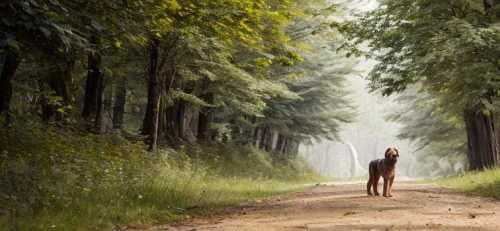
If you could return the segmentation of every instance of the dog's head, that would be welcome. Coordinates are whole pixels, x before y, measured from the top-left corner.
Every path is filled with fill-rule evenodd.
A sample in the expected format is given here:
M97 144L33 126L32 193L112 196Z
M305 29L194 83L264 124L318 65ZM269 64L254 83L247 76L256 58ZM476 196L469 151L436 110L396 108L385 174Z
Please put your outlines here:
M385 158L388 163L393 165L396 164L399 157L399 154L397 149L393 148L388 148L385 153Z

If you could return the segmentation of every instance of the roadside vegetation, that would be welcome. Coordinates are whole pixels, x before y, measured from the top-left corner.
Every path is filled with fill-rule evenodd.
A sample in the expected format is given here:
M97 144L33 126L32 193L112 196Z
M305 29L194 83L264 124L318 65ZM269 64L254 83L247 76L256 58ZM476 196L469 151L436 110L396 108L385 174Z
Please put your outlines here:
M398 94L398 99L403 105L395 110L388 119L404 124L403 129L399 130L398 138L413 141L417 150L422 150L423 155L418 157L424 168L420 175L428 177L451 176L466 170L475 171L499 166L498 140L499 128L498 123L500 95L498 83L500 74L498 37L500 33L497 19L500 15L500 5L491 1L466 0L448 1L406 0L399 1L379 0L376 9L359 13L354 20L344 24L339 30L348 39L344 46L354 55L376 60L378 62L367 76L370 90L386 95Z
M164 147L154 152L147 152L143 142L133 143L112 132L96 135L87 133L83 138L68 130L26 121L26 124L14 123L10 129L0 129L0 146L6 147L1 155L0 178L0 202L1 208L0 221L2 230L84 230L134 224L136 226L172 221L195 215L219 213L220 207L240 203L246 200L281 195L303 188L298 183L315 182L329 180L313 172L303 160L296 156L275 163L276 155L270 154L250 146L237 148L229 145L218 145L210 147L197 146L186 149L182 147L177 151Z
M346 52L336 52L344 40L336 31L333 15L342 16L342 6L329 1L261 0L182 1L166 0L125 1L119 0L99 1L8 0L0 2L0 150L0 230L78 230L99 229L132 223L138 225L182 219L187 215L216 212L219 207L251 199L283 194L295 190L297 183L325 181L311 170L297 155L299 145L323 139L338 139L341 125L352 121L355 116L355 107L349 99L350 93L345 86L347 76L355 72L356 60L346 57Z
M474 171L463 173L459 175L454 177L444 178L440 178L429 180L423 182L430 183L434 183L458 189L466 192L475 194L500 200L500 168L489 168L481 171Z

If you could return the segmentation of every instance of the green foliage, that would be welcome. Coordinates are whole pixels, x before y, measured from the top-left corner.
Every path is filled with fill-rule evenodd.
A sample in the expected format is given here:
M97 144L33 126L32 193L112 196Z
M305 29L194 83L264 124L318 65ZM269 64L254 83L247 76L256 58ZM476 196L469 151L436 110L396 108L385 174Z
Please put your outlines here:
M315 36L291 37L306 26L295 27L294 23L308 17L302 11L307 7L290 0L239 0L195 1L157 0L133 1L110 0L70 1L34 0L23 2L8 0L0 4L0 54L15 53L24 59L11 82L13 91L9 114L13 120L0 129L0 222L10 229L95 229L117 224L178 219L181 215L253 198L284 193L283 183L312 181L320 178L297 156L274 152L270 153L221 138L233 131L242 138L257 126L269 126L296 143L324 137L332 139L339 131L340 123L350 121L352 105L345 99L344 78L355 64L340 65L343 55L334 53L341 40L332 40L327 29ZM180 143L177 151L165 145L157 152L147 153L137 133L142 124L146 106L149 101L146 82L151 62L150 38L160 40L157 72L162 89L162 111L178 102L185 103L184 118L188 124L198 112L215 111L214 127L220 135L211 147L199 147L192 143ZM102 57L97 66L103 80L102 87L102 133L88 134L80 115L86 92L89 57ZM121 130L109 130L118 88L125 86L126 103L123 107L124 124ZM39 123L39 117L45 115L47 105L65 117L63 121ZM214 100L206 103L203 96L213 94ZM329 39L321 44L314 44L316 39ZM67 88L67 95L62 95L61 86ZM229 121L236 121L231 129L227 126ZM313 19L325 24L324 17ZM190 128L182 127L183 132L192 132ZM159 138L166 133L161 126ZM163 122L172 122L162 114Z
M304 160L299 157L292 156L277 152L268 153L251 146L247 146L217 145L212 148L204 147L204 153L201 157L208 163L210 163L210 167L209 171L213 172L217 176L221 176L225 178L251 178L255 180L270 180L290 182L303 182L313 180L318 176Z
M319 15L314 17L297 19L296 25L287 27L287 33L292 39L292 43L305 45L307 49L290 48L291 52L287 52L285 56L276 57L275 63L281 63L281 65L272 65L268 74L286 85L289 90L294 94L293 98L280 95L266 100L266 108L263 118L259 120L258 125L269 127L284 135L302 143L309 143L313 140L319 140L323 138L332 140L339 139L340 124L353 121L355 109L348 97L351 93L348 89L346 82L348 75L357 73L354 69L358 62L353 59L346 58L344 52L337 52L339 46L344 42L342 37L332 35L334 29L326 25L332 24L332 19ZM328 7L323 10L332 10ZM312 5L308 10L317 5Z
M500 200L500 169L496 168L486 169L482 171L472 171L467 173L463 173L459 176L448 178L441 178L430 180L424 182L435 183L455 188L471 193Z
M61 23L62 19L58 12L64 11L64 7L58 4L53 4L52 2L43 0L26 2L12 1L5 1L0 4L0 11L2 15L0 26L0 49L7 50L20 54L33 49L41 51L49 47L56 47L68 50L71 42L78 38L76 35Z
M404 91L408 86L417 82L422 83L422 89L439 99L444 106L446 104L452 114L465 108L496 110L497 96L487 93L488 89L497 89L498 63L498 48L496 40L500 32L497 25L490 19L500 13L497 8L487 12L482 13L482 2L466 0L439 2L423 0L419 1L380 1L379 7L372 11L359 15L359 22L350 22L343 26L341 30L351 41L344 45L351 48L353 53L362 54L379 61L369 76L372 90L379 89L385 94L389 94ZM364 43L368 43L368 51L362 51L360 47ZM489 102L491 96L493 103Z
M67 130L31 122L25 124L14 123L11 128L0 128L0 182L3 186L0 190L0 220L5 229L26 230L34 229L81 230L109 227L113 225L133 223L139 225L183 219L185 214L196 214L215 211L221 206L238 203L248 199L279 195L298 189L293 187L283 191L283 186L298 182L318 181L320 176L316 174L301 160L289 159L287 163L272 164L272 159L267 153L251 148L239 148L221 145L213 147L192 148L186 149L182 147L177 151L166 149L151 153L146 152L142 142L133 144L114 133L81 136Z
M462 118L443 113L443 107L436 102L431 96L417 92L412 88L400 96L397 100L400 105L404 105L395 112L388 116L387 120L398 122L404 124L397 136L398 139L404 139L413 143L415 147L415 152L420 150L422 154L418 157L421 165L421 169L418 174L421 176L431 177L455 175L465 168L465 162L467 151L467 140L464 123Z
M32 115L43 114L44 106L50 105L66 116L77 116L80 111L86 88L87 54L99 54L103 61L99 64L105 95L104 115L110 117L115 82L129 81L126 110L127 122L139 128L146 103L146 91L137 88L147 85L140 82L140 77L147 76L149 61L149 39L154 36L160 40L158 74L162 85L166 91L162 92L164 107L172 106L176 100L186 101L188 110L200 111L215 110L226 117L225 122L230 119L239 121L252 117L270 117L267 124L274 124L273 110L283 110L275 114L290 122L280 125L283 134L291 136L298 141L322 137L333 138L341 122L349 121L353 114L345 111L351 109L342 98L338 105L330 106L327 102L341 97L349 92L341 90L342 77L332 77L337 73L324 73L324 79L316 81L313 77L300 79L308 73L312 76L318 68L324 69L333 63L314 64L316 57L303 58L307 53L322 51L318 44L315 50L310 49L311 37L290 39L295 30L303 31L304 23L298 28L292 24L309 16L301 13L309 7L290 0L251 1L245 0L226 0L206 2L195 1L149 0L140 3L116 0L106 1L89 1L57 2L46 0L36 0L23 4L13 1L0 5L0 9L7 21L21 21L35 25L31 27L14 27L4 21L2 25L6 28L5 40L26 50L25 61L15 77L13 100L18 108L26 111L15 110L14 114L23 115L27 110ZM57 71L72 72L66 80L73 94L61 104L62 95L54 86L46 86L45 80L53 80L50 74L69 62L74 63L76 70L66 69ZM315 39L330 39L330 31L323 29ZM214 95L214 102L206 103L200 98L207 93ZM315 115L301 116L301 112L311 109L299 105L314 107ZM325 16L311 20L326 26ZM336 44L327 44L331 53L321 55L333 55ZM307 86L300 90L296 83L307 80ZM305 101L305 99L322 98L320 102ZM31 50L29 46L41 44L39 48ZM17 39L10 41L6 33ZM16 9L17 13L9 12L10 7ZM344 72L345 70L328 70L332 72ZM273 106L275 102L288 104ZM43 36L30 36L40 32ZM294 123L304 123L293 128ZM325 6L330 12L333 6ZM319 93L328 91L336 94ZM331 43L341 43L332 39ZM67 120L78 121L74 117ZM47 40L39 43L40 38ZM26 97L25 91L31 92ZM321 85L317 89L314 84Z
M3 186L1 190L3 210L14 216L27 216L39 213L45 209L71 205L73 195L78 195L93 192L105 191L111 188L124 188L135 185L133 179L141 176L141 170L150 161L158 161L151 158L141 158L145 154L143 145L134 145L116 135L110 134L96 136L90 134L83 138L74 135L67 131L41 125L35 122L28 122L22 125L13 123L11 128L1 130L1 177Z
M399 137L418 140L420 146L431 145L431 151L436 151L439 156L444 154L450 157L451 162L456 162L465 150L465 130L453 128L457 125L463 128L463 116L465 111L495 116L499 111L500 98L498 94L500 69L498 65L499 61L498 38L500 34L496 19L500 13L498 5L484 12L482 2L469 0L441 1L420 0L416 1L385 1L379 1L379 6L374 10L357 15L357 19L343 25L339 30L349 39L343 46L351 53L374 59L378 62L369 75L370 87L373 91L379 91L384 95L403 92L413 86L417 87L419 92L429 96L432 101L429 108L422 110L425 114L410 114L424 119L422 122L412 118L413 122L405 128L409 134L403 134ZM477 152L478 147L472 140L478 136L475 132L473 126L468 126L469 148L468 158L471 168L476 168L475 157L483 155L491 155L487 152ZM428 163L437 163L436 158L430 158ZM496 149L490 157L496 159ZM408 131L410 127L414 127L413 131ZM487 165L496 165L496 163L488 163ZM497 146L494 140L492 146Z

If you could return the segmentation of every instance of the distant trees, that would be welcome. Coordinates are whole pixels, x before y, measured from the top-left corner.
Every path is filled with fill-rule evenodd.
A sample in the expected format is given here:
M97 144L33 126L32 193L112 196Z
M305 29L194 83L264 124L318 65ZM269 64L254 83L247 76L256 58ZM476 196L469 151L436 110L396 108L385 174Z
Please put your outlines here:
M467 134L465 128L464 119L458 114L447 114L442 111L446 109L440 106L435 98L426 93L418 92L417 87L411 87L396 99L401 106L397 110L388 117L389 120L401 123L403 126L399 131L397 138L408 140L414 144L416 152L421 151L419 156L421 167L419 175L432 176L449 176L457 173L467 168Z
M346 98L349 92L344 89L343 82L346 74L351 73L354 64L335 52L342 41L337 37L333 26L326 23L326 16L317 17L318 8L333 11L334 6L322 1L297 3L293 1L243 0L189 1L161 0L131 1L67 1L35 0L24 2L6 0L0 4L0 56L2 60L0 82L0 115L10 115L14 118L25 116L64 126L84 125L88 132L100 132L103 127L121 129L125 131L144 135L151 152L162 142L174 147L183 143L220 141L256 145L268 151L274 150L284 153L295 153L299 143L321 138L336 139L340 123L351 121L354 109ZM311 31L304 30L308 27L316 28ZM309 19L308 13L316 16Z
M500 10L494 6L485 13L481 2L466 0L440 2L423 0L415 1L406 1L379 1L379 7L359 17L359 22L353 22L345 25L342 32L352 40L346 47L351 47L351 52L359 55L363 54L380 61L369 75L372 90L379 90L384 94L388 94L405 91L410 84L421 83L420 89L435 99L432 114L443 114L447 118L461 117L467 133L467 140L469 169L474 170L499 165L498 140L498 128L495 124L498 112L499 93L498 95L499 55L497 38L500 32L496 25ZM367 42L369 46L367 53L357 48L362 42Z

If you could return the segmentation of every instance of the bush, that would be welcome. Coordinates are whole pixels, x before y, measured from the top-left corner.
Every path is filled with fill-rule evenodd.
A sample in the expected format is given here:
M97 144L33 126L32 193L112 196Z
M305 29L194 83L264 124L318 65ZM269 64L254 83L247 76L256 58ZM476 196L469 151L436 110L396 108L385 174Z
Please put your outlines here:
M107 227L118 224L128 224L143 225L147 223L183 219L185 214L214 212L217 207L241 202L246 199L259 198L286 193L294 189L282 182L301 182L318 180L320 176L312 171L304 161L295 157L281 157L280 162L276 158L278 154L271 155L253 147L237 147L215 143L211 147L196 146L182 147L178 151L164 147L153 153L146 152L146 147L142 142L131 143L114 130L100 135L76 132L78 128L59 127L28 121L23 123L13 123L10 128L0 128L0 222L4 225L0 229L15 230L30 230L37 229L66 230L93 229L97 227Z
M139 143L135 144L130 143L116 134L110 133L99 135L87 134L83 136L68 130L34 122L27 121L23 124L17 123L12 124L10 128L0 128L0 185L0 201L3 218L7 217L14 223L16 219L33 217L50 209L62 209L75 206L78 202L77 198L87 198L97 193L106 192L114 192L117 198L123 198L128 191L138 183L138 179L143 179L150 176L154 171L142 171L147 166L161 162L161 155L146 153L143 145Z

